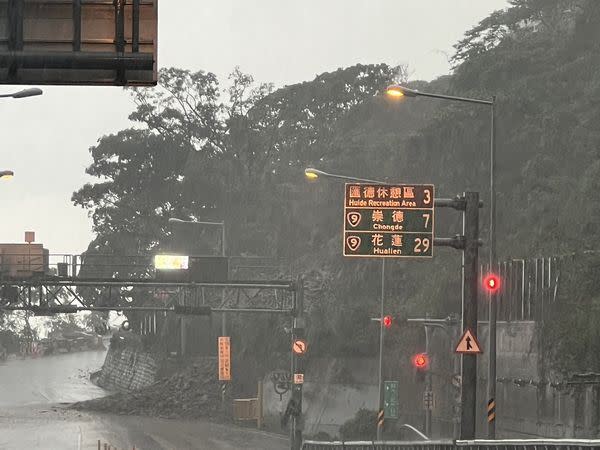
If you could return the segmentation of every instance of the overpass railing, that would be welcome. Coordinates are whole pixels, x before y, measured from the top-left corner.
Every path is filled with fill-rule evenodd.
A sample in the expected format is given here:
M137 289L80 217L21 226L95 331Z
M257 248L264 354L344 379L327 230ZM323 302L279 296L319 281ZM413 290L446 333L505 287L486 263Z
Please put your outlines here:
M405 441L330 441L332 442L322 441L304 440L301 450L331 450L335 449L352 450L588 450L593 448L600 449L600 440L572 439L526 439L524 440L484 440L452 441L448 440L411 442Z

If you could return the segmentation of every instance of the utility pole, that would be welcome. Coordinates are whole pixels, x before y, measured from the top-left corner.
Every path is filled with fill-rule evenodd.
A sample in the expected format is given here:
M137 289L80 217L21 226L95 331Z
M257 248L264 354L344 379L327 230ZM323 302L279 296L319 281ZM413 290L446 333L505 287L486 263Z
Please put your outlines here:
M432 416L432 409L426 404L425 417L425 433L427 436L431 436ZM431 368L427 368L429 369L425 373L425 392L428 393L432 392L432 383ZM424 327L425 333L425 353L430 356L430 340L429 329L426 322ZM426 316L426 321L428 318Z
M488 383L487 388L488 400L487 405L488 435L488 439L496 439L495 413L496 403L496 375L497 341L496 332L498 300L496 293L498 291L492 291L489 296L489 344ZM495 95L492 99L491 110L490 164L490 241L489 264L489 270L493 273L496 260L496 226L495 179L496 160L495 143L496 128L495 119Z
M465 192L463 196L465 204L463 215L463 233L464 239L463 262L462 316L462 331L469 329L475 338L477 333L478 267L479 225L479 194L475 192ZM460 440L471 440L475 438L476 422L477 357L475 354L462 354L461 426Z
M379 324L380 324L379 351L379 404L377 422L377 440L381 441L385 417L384 416L384 403L383 380L383 365L384 331L384 310L385 288L385 258L382 258L381 273L381 286L380 309L380 317Z
M221 230L221 249L222 257L226 258L226 246L225 241L226 236L225 229L225 221L222 221L221 224L222 229ZM226 323L227 323L225 311L222 314L222 325L221 336L227 336L227 328ZM223 288L222 293L222 304L225 305L225 288Z
M303 383L296 383L294 374L304 374L305 370L305 356L301 356L292 351L291 365L292 385L291 400L293 407L291 416L292 418L290 430L290 438L291 450L300 450L302 445L302 433L304 424L302 414L302 407ZM295 299L295 304L291 344L297 339L305 339L304 308L304 288L303 279L300 275L296 284Z

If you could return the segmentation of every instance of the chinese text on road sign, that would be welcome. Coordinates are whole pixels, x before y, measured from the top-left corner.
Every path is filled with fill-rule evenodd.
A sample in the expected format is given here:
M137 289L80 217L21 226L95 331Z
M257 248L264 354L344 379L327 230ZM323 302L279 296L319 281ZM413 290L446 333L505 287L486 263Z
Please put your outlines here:
M384 414L386 418L394 419L398 419L398 381L384 381Z
M304 382L304 374L299 373L295 373L297 374L294 374L294 384L303 384Z
M379 185L348 183L345 189L344 230L344 256L365 257L431 257L433 253L434 209L434 185Z
M231 381L231 368L230 345L230 337L224 337L222 336L218 338L219 371L219 381Z
M475 337L468 328L464 333L459 342L457 346L455 351L456 353L471 354L482 353L481 347Z
M305 340L301 339L295 339L293 342L292 349L295 354L302 355L306 353L307 349L307 343Z

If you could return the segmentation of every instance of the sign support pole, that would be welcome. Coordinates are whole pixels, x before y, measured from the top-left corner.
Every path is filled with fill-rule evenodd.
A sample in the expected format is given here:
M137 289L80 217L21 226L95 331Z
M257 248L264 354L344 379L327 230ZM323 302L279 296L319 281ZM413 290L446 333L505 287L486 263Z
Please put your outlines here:
M463 253L463 277L462 300L462 330L470 330L476 338L477 333L478 267L479 225L479 194L475 192L464 192L465 208L463 215L463 232L465 245ZM477 358L477 354L462 354L461 426L460 440L471 440L475 438L476 422Z
M384 331L384 326L383 322L384 312L385 288L385 258L382 258L381 273L381 286L380 309L380 318L379 322L380 326L379 349L379 403L377 423L377 440L382 441L383 428L385 419L384 410L383 374L383 365Z
M425 433L427 436L431 436L432 416L432 411L433 405L427 404L425 412ZM432 381L431 370L432 369L428 368L425 373L425 391L428 396L432 395ZM425 352L428 356L430 353L430 341L429 330L427 324L424 326L425 332Z
M290 430L290 440L291 450L300 450L302 445L303 418L302 417L302 406L303 384L296 383L292 379L291 399L295 408L292 418ZM292 342L300 338L304 338L304 321L303 312L304 306L303 299L304 289L302 277L298 277L297 286L295 293L295 302L292 337ZM304 374L305 368L304 359L306 355L298 355L292 350L291 372L293 378L296 373L300 373Z

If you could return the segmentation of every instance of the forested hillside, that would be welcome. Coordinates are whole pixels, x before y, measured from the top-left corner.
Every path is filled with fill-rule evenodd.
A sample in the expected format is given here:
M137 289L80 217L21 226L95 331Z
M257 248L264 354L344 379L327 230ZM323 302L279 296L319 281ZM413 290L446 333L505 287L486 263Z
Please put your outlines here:
M389 83L401 81L418 90L498 100L498 252L501 259L597 250L600 231L600 3L592 0L514 0L510 9L494 13L471 30L456 46L454 74L429 82L406 80L406 69L382 65L355 66L320 75L314 80L277 89L269 85L256 85L250 76L236 69L228 80L219 80L211 72L162 69L157 89L132 89L137 108L130 117L137 125L104 137L90 150L94 160L87 172L99 179L73 194L74 203L90 210L97 238L89 245L89 253L129 254L150 253L173 245L168 217L186 217L226 221L230 255L274 256L291 259L298 272L305 273L309 288L310 328L316 352L343 354L352 335L353 353L368 352L377 341L368 319L378 311L380 261L351 260L341 257L342 184L327 180L309 184L303 177L304 168L310 166L337 173L393 181L435 183L438 196L448 197L467 190L477 190L489 205L489 110L484 106L459 104L424 98L391 101L380 94ZM440 315L460 311L460 254L440 247L432 261L392 261L388 266L388 300L391 312ZM461 232L458 213L441 211L436 222L436 234L449 236ZM600 301L593 286L573 283L586 291L572 292L578 306L567 311L587 309ZM590 316L576 315L572 323L585 329ZM487 236L488 210L482 209L482 238ZM565 370L597 368L592 357L580 367L568 366ZM209 240L189 251L211 252ZM278 346L274 338L264 350L266 354ZM597 277L594 269L585 276Z

